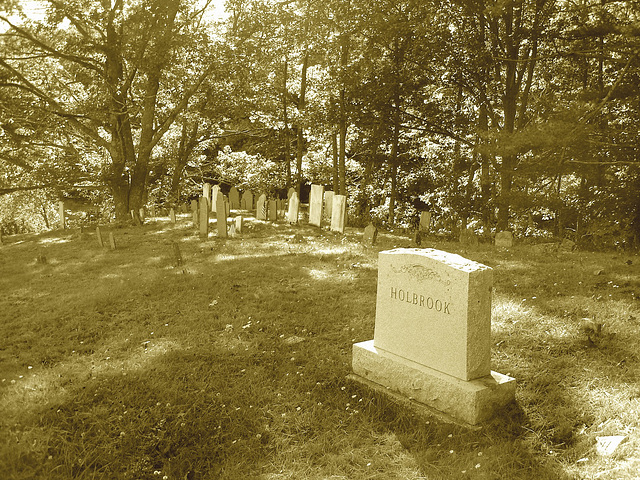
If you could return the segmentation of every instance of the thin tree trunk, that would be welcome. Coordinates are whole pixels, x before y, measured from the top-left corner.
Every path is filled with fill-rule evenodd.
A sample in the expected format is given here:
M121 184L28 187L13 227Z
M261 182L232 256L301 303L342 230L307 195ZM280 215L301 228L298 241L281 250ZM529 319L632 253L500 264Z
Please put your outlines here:
M307 84L307 74L309 59L309 51L307 46L305 49L301 74L301 81L298 108L299 116L297 136L296 163L296 190L299 198L301 189L302 177L302 163L304 138L302 117L305 107L305 99Z

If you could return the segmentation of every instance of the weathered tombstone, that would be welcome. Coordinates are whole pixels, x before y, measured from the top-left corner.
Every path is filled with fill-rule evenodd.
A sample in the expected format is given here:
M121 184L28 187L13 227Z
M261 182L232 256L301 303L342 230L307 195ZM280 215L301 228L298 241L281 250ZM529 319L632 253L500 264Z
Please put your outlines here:
M494 242L496 247L501 248L511 248L513 245L513 236L511 231L504 231L496 233Z
M140 208L139 211L139 217L141 221L144 221L145 219L145 213L144 208Z
M59 225L60 229L65 229L65 210L64 203L63 201L59 201Z
M171 208L169 213L170 221L173 224L177 223L176 222L176 217L174 208Z
M228 205L222 192L218 191L216 202L216 210L217 226L218 238L227 238L227 207Z
M232 223L229 228L228 234L230 238L231 236L232 238L236 236L236 232L235 223Z
M324 187L319 185L311 185L310 197L309 204L309 224L314 225L320 227L322 218L323 198Z
M564 239L563 239L559 246L559 251L569 252L573 251L575 249L576 245L572 240L566 238Z
M295 188L291 187L288 189L287 196L287 202L289 202L294 193L297 193Z
M387 389L435 409L463 422L474 425L490 418L502 407L515 399L515 379L490 370L492 269L458 255L432 249L401 249L380 252L379 258L376 312L374 340L354 344L352 365L356 380L365 379L381 387L381 391Z
M294 191L290 199L289 198L289 203L287 215L287 222L291 224L298 224L299 205L298 194Z
M243 224L243 218L242 216L239 216L235 217L235 230L237 234L242 234Z
M179 246L180 245L176 242L172 242L173 258L174 262L174 266L178 267L183 265L183 260ZM208 216L208 212L206 212L206 205L203 205L202 208L207 214ZM205 201L206 203L206 198Z
M215 207L220 190L220 186L218 185L214 185L211 190L211 195L209 199L210 209L215 212Z
M428 232L430 228L431 218L431 212L427 211L423 211L420 213L419 230L419 231L424 232Z
M334 192L332 191L325 191L324 194L324 217L328 220L330 221L330 217L332 216L333 208L333 204Z
M97 228L96 226L96 237L98 245L102 248L103 246L104 248L104 243L102 237L99 225Z
M192 220L193 225L196 229L198 226L199 213L198 210L198 200L193 199L195 200L191 200L191 204Z
M277 219L277 201L275 200L269 200L268 205L268 220L271 221L276 221Z
M287 200L283 199L278 199L276 200L277 204L277 217L279 218L283 218L283 220L286 216L287 208Z
M209 214L208 205L209 200L204 196L200 198L200 206L199 211L200 215L199 222L199 232L200 238L204 239L208 239L209 218Z
M209 210L211 210L211 196L212 194L211 185L207 183L203 183L203 191L202 196L207 199L208 205Z
M345 224L346 216L346 196L342 195L334 195L333 200L331 222L331 230L336 231L340 233L344 233Z
M256 207L256 219L261 220L266 220L266 196L265 194L261 194L258 199Z
M253 194L251 190L247 190L242 194L241 203L241 208L245 210L252 210L253 208Z
M229 195L229 199L230 209L235 210L240 208L240 198L239 193L235 186L230 189Z
M421 246L422 237L421 236L420 229L416 229L414 233L413 241L416 246Z
M472 230L467 229L463 229L460 233L460 243L467 245L478 245L479 241L478 238Z
M115 238L113 232L110 232L109 235L109 239L111 251L116 249L116 243Z
M371 246L375 245L377 238L377 234L378 232L376 228L373 223L369 223L365 229L364 228L363 243L366 246Z

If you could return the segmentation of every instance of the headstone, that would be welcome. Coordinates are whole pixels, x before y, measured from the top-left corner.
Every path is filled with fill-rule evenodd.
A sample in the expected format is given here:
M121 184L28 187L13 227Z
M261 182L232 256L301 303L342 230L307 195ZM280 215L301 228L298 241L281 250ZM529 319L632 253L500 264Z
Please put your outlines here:
M467 245L478 245L479 243L478 237L475 234L472 230L466 229L462 229L460 235L460 243Z
M366 246L371 246L375 245L377 237L377 229L373 223L369 223L364 229L363 244Z
M421 242L422 238L421 236L420 229L416 229L414 233L413 241L416 246L421 246Z
M375 328L373 340L355 344L353 350L353 369L357 379L364 379L449 415L460 421L473 425L488 419L500 408L514 400L515 380L490 370L492 269L458 255L432 249L394 249L379 254Z
M218 191L218 194L216 202L216 210L217 226L218 238L227 238L227 207L228 205L222 192Z
M287 196L287 202L290 202L291 198L295 192L296 193L297 193L295 188L291 187L288 189Z
M230 238L231 236L232 238L236 236L236 232L235 223L232 223L229 228L228 234Z
M199 222L199 234L201 239L208 239L209 218L209 214L208 205L209 200L204 196L200 198L200 206L199 211L200 215Z
M116 249L116 243L115 238L113 232L110 232L109 235L109 239L111 251Z
M268 220L271 221L276 221L277 219L277 201L275 200L269 200L268 205Z
M346 196L342 195L334 195L332 203L331 230L339 232L344 233L345 224L346 216Z
M287 202L285 199L276 199L277 209L277 218L283 218L286 216Z
M104 248L104 243L102 237L99 225L97 228L96 226L96 237L98 245L102 248L103 246Z
M502 231L496 233L494 242L496 247L501 248L511 248L513 245L513 236L511 231Z
M241 200L241 208L245 210L252 210L253 208L253 194L250 190L246 190L243 194Z
M219 191L220 193L220 186L218 185L214 185L211 190L211 195L209 199L210 209L215 212L215 206L218 196Z
M240 198L239 193L235 186L230 189L229 195L229 199L230 209L235 210L240 208Z
M324 187L319 185L311 185L310 197L309 204L309 224L314 225L320 227L322 218L323 197Z
M145 213L144 208L140 208L139 211L139 217L141 221L144 221L145 217Z
M574 250L576 246L575 242L569 239L565 238L566 239L563 239L559 246L559 250L566 252L570 252Z
M420 213L419 230L419 231L424 232L428 232L430 228L431 218L431 212L427 211L423 211Z
M65 229L65 210L64 203L63 201L59 201L58 212L59 210L59 228L61 229Z
M180 245L176 242L172 242L173 257L174 261L174 266L178 267L183 265L183 260L179 246ZM208 216L208 212L206 212L206 205L203 204L201 209L205 211ZM203 197L203 198L206 203L207 199Z
M235 229L237 234L242 234L243 226L243 218L242 216L239 216L235 217Z
M256 206L256 219L261 220L266 220L266 196L267 195L263 194L259 196Z
M330 220L330 216L332 216L333 208L333 204L334 192L332 191L325 191L324 194L324 217L328 220Z
M176 222L176 217L174 208L171 208L169 213L170 221L173 224L177 223Z
M287 222L291 224L298 224L299 205L298 194L294 191L289 201L289 205L287 215Z
M207 201L208 202L209 210L211 210L211 198L212 193L211 189L211 185L207 183L203 183L203 191L202 195Z

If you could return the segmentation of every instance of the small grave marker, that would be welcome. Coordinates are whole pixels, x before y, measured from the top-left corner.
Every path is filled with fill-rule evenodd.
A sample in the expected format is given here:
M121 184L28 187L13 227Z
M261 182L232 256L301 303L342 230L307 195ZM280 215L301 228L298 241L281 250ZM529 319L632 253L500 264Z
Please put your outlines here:
M65 229L65 210L64 203L63 201L59 201L58 211L59 215L59 225L60 229Z
M333 201L331 223L331 230L336 231L340 233L344 233L345 224L346 216L346 196L342 195L333 195Z
M373 223L369 223L365 229L364 228L363 243L366 246L371 246L375 245L377 238L378 231L377 230Z
M110 232L109 234L109 238L110 246L111 250L116 250L116 243L115 238L113 232Z
M211 189L211 185L207 183L203 183L203 189L202 196L206 199L207 199L209 211L211 208L211 197L212 193Z
M502 231L496 233L494 243L497 248L511 248L513 245L513 235L511 231Z
M217 226L218 238L227 238L227 207L228 205L222 192L218 191L216 202L216 210Z
M209 200L205 197L200 197L200 205L199 212L200 216L199 221L199 234L201 239L207 239L209 231L209 213L208 204Z
M218 185L214 185L211 190L211 195L209 199L208 199L210 207L210 211L215 211L215 207L217 200L218 194L220 191L220 186Z
M252 210L253 208L253 194L251 190L247 190L242 194L241 201L241 208L245 210Z
M323 197L324 187L319 185L311 185L310 199L309 208L309 224L314 225L319 227L321 226L323 203Z
M242 234L243 226L243 217L241 216L237 216L235 219L235 229L237 234Z
M140 208L139 211L139 217L142 222L145 220L145 212L144 208Z
M239 193L235 186L230 189L229 195L229 199L230 209L235 210L240 208L240 198Z
M419 231L424 232L428 232L430 228L431 218L431 212L427 211L423 211L420 213L419 230Z
M332 214L333 210L333 206L334 192L332 191L325 191L324 194L324 218L325 218L330 221L331 219Z
M96 237L98 244L101 248L104 247L104 243L102 237L99 225L97 228L96 226Z
M293 224L298 224L299 205L298 194L294 191L289 201L289 205L287 215L287 219L288 223Z
M258 199L256 207L256 218L259 220L266 220L266 196L265 194L261 194Z
M269 200L268 205L268 220L271 221L276 221L277 219L278 204L276 200Z
M172 248L173 254L174 266L178 267L183 265L183 260L179 246L180 245L176 242L172 242ZM206 211L206 208L203 209Z

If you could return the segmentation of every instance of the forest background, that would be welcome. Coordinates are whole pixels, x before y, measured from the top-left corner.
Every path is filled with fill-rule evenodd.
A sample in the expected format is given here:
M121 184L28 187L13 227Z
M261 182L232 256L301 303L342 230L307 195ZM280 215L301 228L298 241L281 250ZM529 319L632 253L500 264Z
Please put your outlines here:
M55 227L59 199L79 210L99 204L103 220L124 221L143 206L180 204L200 193L204 181L275 195L292 186L303 191L312 182L349 196L349 224L359 227L371 221L388 228L412 228L421 209L433 212L436 232L454 236L465 227L485 236L508 228L520 235L570 237L585 247L638 247L640 236L639 118L640 114L640 4L630 1L566 0L359 0L227 0L223 16L221 6L209 0L50 0L41 2L5 0L0 5L0 226L4 235Z

